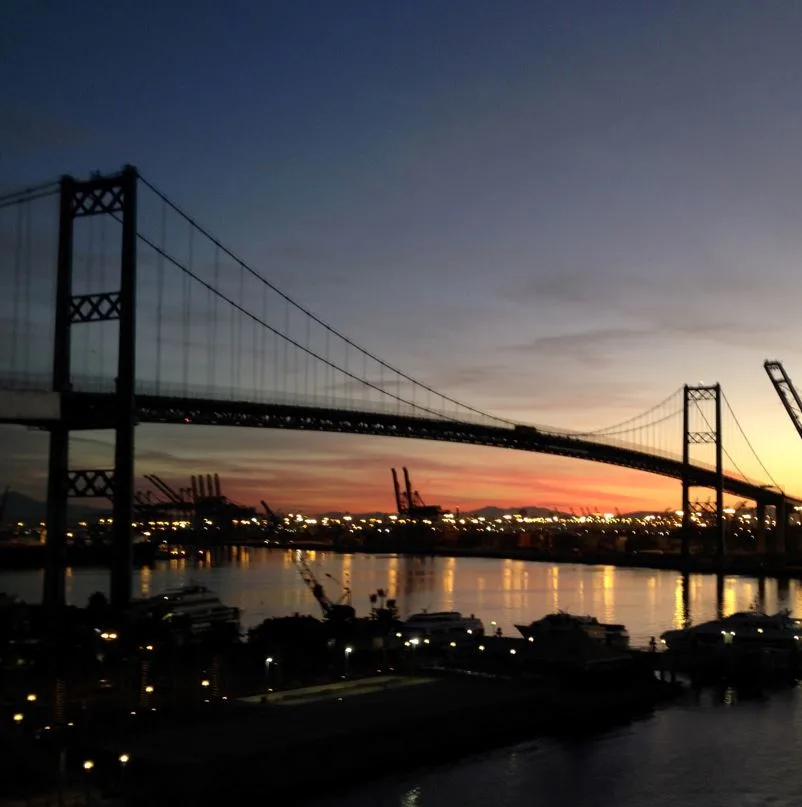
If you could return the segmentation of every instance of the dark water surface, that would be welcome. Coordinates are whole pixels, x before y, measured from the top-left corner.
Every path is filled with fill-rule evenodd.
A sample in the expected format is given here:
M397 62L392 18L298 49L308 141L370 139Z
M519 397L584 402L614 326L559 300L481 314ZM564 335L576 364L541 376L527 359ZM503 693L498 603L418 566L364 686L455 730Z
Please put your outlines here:
M389 807L563 805L575 807L624 807L678 805L713 807L802 807L802 701L796 688L749 701L730 689L693 695L638 722L595 737L571 741L540 740L404 776L375 782L313 803L318 806ZM759 599L770 612L786 606L802 615L802 583L695 575L684 578L676 572L473 558L411 558L394 556L342 555L318 552L309 554L309 563L334 600L340 595L337 581L349 580L358 613L368 613L368 595L380 587L397 597L402 616L424 608L475 613L488 625L494 619L506 634L513 634L515 622L527 622L557 609L593 614L603 620L626 623L635 645L645 645L649 637L681 624L686 617L698 622L748 607ZM144 597L195 579L214 589L225 603L242 607L244 628L271 616L319 612L296 569L291 551L259 549L230 550L198 562L171 561L135 573L135 594ZM107 574L98 569L74 568L67 577L69 601L82 606L94 590L108 591ZM39 600L43 573L34 571L0 572L0 590L33 601ZM421 730L425 730L426 716L421 714Z

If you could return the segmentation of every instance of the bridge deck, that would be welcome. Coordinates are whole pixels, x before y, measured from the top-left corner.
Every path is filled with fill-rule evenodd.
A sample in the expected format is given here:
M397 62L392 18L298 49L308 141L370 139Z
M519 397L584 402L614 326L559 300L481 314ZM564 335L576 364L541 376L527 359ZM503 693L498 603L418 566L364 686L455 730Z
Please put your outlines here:
M548 432L528 426L494 426L455 420L416 417L379 412L332 409L317 407L196 398L180 398L141 394L137 399L139 423L195 425L304 430L400 437L487 446L562 456L620 466L681 480L685 470L681 460L579 437ZM61 414L74 429L111 427L114 421L115 398L112 394L75 392L62 397ZM802 504L800 500L731 475L724 475L724 490L731 494L766 504L785 502L793 506ZM6 410L0 397L0 422L43 427L49 418L43 418L39 409L21 409L22 398ZM691 484L714 489L717 476L712 468L690 465ZM42 408L47 399L41 398Z

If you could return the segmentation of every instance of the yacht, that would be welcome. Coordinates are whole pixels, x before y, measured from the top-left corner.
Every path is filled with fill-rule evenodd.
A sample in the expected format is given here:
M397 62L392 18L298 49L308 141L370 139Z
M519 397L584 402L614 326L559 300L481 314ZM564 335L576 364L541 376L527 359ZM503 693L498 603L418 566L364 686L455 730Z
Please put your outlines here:
M787 609L771 615L755 610L734 613L722 619L714 620L683 629L666 631L661 636L661 642L669 649L683 649L704 646L715 646L731 644L796 649L802 639L802 621L793 618Z
M557 641L571 637L583 636L588 638L597 644L620 649L627 649L629 645L629 635L625 625L600 623L596 618L588 615L580 616L560 611L548 615L527 625L514 625L523 637L533 642L542 641Z
M133 610L140 613L145 612L163 621L177 630L185 630L194 635L202 634L214 626L224 624L239 627L240 612L238 608L224 605L213 592L204 586L192 583L134 603Z
M411 615L401 626L401 637L410 642L430 644L434 645L459 641L466 641L472 638L484 636L484 627L482 622L472 614L467 617L456 611L446 612L423 612Z

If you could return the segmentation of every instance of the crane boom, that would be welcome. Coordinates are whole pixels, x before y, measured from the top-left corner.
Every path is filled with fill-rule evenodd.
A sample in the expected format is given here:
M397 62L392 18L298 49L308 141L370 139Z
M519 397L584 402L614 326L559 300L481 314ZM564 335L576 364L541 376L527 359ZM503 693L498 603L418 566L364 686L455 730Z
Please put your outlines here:
M296 564L302 579L309 588L320 606L326 619L336 621L346 621L354 618L355 610L349 603L342 600L350 600L350 589L346 588L340 602L333 602L326 594L322 585L317 579L300 551L296 556Z
M798 433L802 438L802 400L780 361L765 360L764 367L774 387L793 423Z

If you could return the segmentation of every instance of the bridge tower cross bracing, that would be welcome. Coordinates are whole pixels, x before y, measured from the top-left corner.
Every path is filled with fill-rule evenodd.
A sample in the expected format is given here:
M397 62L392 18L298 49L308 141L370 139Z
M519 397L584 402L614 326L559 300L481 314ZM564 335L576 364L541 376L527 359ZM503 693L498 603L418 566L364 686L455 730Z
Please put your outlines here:
M71 359L71 332L73 326L94 322L118 321L118 350L113 427L115 434L114 469L69 469L69 437L74 424L66 413L72 408L62 406L62 417L50 426L50 447L48 472L47 539L43 602L53 614L65 604L65 547L67 524L67 500L71 497L107 497L113 504L113 538L111 569L111 602L115 608L124 608L131 598L132 544L131 526L133 511L134 470L135 382L137 193L138 172L133 166L125 166L120 173L80 180L65 175L60 182L59 226L52 381L52 389L64 401L72 392ZM81 295L73 295L74 224L77 218L110 214L121 222L121 241L119 287L112 291L104 290ZM82 423L82 427L106 428L110 424L104 423Z
M688 556L690 549L691 519L690 489L695 483L691 473L690 450L692 445L711 444L715 445L715 485L716 503L715 518L716 554L723 557L725 550L724 512L723 493L723 460L721 388L719 383L713 385L683 386L683 462L682 485L682 556ZM712 425L705 417L705 428L700 430L693 429L691 413L693 407L699 407L700 403L710 401L714 403L714 416Z

